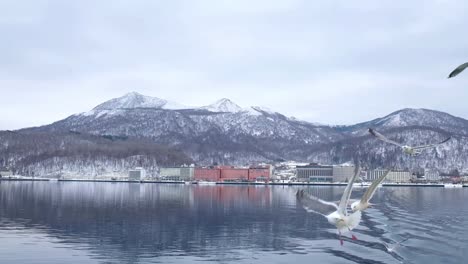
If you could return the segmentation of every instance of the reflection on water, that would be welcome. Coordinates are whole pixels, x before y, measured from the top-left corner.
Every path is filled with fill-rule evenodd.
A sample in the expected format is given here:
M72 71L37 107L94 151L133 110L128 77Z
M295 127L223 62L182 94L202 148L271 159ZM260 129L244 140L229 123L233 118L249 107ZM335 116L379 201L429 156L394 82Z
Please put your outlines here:
M1 263L178 263L185 263L213 261L223 263L319 263L349 261L359 263L461 263L468 255L465 250L468 245L468 232L465 228L468 223L467 189L385 187L378 190L374 202L378 205L364 213L361 225L356 231L358 241L346 240L344 246L340 246L335 230L322 216L306 213L295 201L295 187L272 186L203 186L154 184L46 182L0 182L0 257ZM310 187L310 191L323 199L334 200L340 197L343 187ZM388 252L384 243L391 244L405 237L410 239L393 252ZM365 190L357 189L353 196L358 196Z

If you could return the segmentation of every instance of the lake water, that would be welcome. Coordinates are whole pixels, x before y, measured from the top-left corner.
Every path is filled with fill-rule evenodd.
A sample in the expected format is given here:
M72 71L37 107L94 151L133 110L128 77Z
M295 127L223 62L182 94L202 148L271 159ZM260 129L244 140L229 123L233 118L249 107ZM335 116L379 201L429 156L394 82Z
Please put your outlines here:
M373 201L377 205L364 213L361 224L354 232L358 240L346 239L342 247L339 242L336 231L323 216L308 213L296 203L295 194L297 187L279 186L211 186L122 183L39 182L4 182L0 183L0 263L16 264L21 263L197 263L417 263L464 263L468 257L468 188L452 189L437 188L385 187L379 189ZM344 187L309 187L309 191L325 199L339 199ZM391 244L404 238L409 238L392 252L387 251L384 243ZM361 195L364 189L355 189L352 197Z

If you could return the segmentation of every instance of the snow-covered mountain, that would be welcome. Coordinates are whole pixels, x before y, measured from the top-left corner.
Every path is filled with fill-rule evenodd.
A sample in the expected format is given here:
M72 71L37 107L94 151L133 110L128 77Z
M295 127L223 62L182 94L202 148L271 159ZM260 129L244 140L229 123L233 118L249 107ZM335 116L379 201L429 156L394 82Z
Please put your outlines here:
M416 126L442 129L448 132L459 134L468 135L468 120L458 117L456 117L446 113L438 111L426 109L417 109L408 108L396 111L384 117L375 119L370 121L346 127L342 130L355 134L359 134L362 135L366 133L368 128L371 127L380 130L384 130L394 128L399 128L412 126Z
M452 168L464 169L468 168L468 121L442 112L425 109L403 109L383 117L355 125L334 127L307 122L288 117L264 107L253 106L244 108L225 98L207 106L197 107L180 106L176 103L135 93L131 93L121 97L107 101L88 112L73 115L67 118L45 126L21 130L17 132L29 134L40 133L76 133L147 140L181 150L199 164L223 163L244 164L260 161L291 160L328 163L341 163L360 159L366 166L373 167L392 166L406 168L435 167L445 170ZM451 134L454 139L443 146L433 150L429 150L415 159L405 156L399 149L376 140L366 132L369 126L395 140L407 144L422 144L436 142Z
M291 119L268 109L259 107L242 108L228 99L222 99L208 106L182 109L166 109L160 100L131 93L119 98L113 99L98 106L89 112L73 115L65 119L43 127L30 129L26 131L59 132L74 131L99 135L129 136L139 138L149 138L161 144L179 147L200 161L208 162L219 161L217 162L230 161L240 158L259 160L282 159L284 149L309 148L320 143L329 143L342 138L342 133L328 126L318 126L302 121Z
M243 110L241 107L234 103L230 100L226 98L223 98L209 105L201 107L199 108L202 109L207 110L211 112L226 112L233 113L242 112Z
M155 97L146 96L136 92L132 92L128 93L121 97L112 99L101 104L95 107L92 111L96 112L109 110L128 109L148 108L161 109L169 109L173 110L178 109L186 109L191 108L175 102L169 101Z

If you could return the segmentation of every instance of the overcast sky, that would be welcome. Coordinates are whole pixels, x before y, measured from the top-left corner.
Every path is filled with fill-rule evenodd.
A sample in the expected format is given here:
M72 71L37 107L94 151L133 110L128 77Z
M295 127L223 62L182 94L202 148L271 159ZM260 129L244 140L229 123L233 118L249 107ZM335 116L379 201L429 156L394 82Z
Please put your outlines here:
M452 79L445 79L454 67L468 60L468 1L403 1L395 0L335 1L215 0L205 1L187 0L149 1L85 0L76 1L58 0L0 0L0 130L11 129L47 124L75 113L88 111L98 104L131 91L196 106L206 105L226 96L241 106L260 105L303 120L332 124L350 124L370 120L402 108L429 108L468 118L468 71Z

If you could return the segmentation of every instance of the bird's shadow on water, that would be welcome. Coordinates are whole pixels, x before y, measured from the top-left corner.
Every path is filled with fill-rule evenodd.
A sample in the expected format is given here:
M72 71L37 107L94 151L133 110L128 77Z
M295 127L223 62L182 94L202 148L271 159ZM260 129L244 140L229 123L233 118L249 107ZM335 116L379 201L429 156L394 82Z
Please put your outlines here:
M365 247L369 249L374 249L379 250L390 255L397 260L401 262L405 260L404 258L394 251L390 252L387 247L384 243L374 242L367 241L359 239L357 240L353 240L346 237L344 239L346 246L346 243L350 243L358 245ZM392 244L397 242L389 239L386 239L389 244ZM377 262L373 261L375 262L357 262L360 263L383 263L381 262Z

